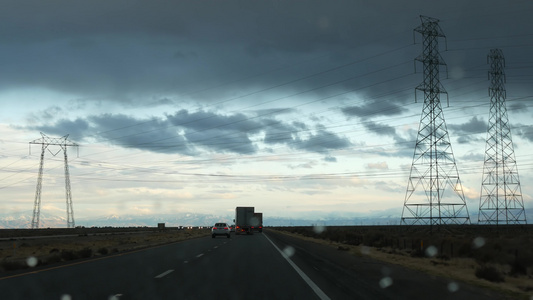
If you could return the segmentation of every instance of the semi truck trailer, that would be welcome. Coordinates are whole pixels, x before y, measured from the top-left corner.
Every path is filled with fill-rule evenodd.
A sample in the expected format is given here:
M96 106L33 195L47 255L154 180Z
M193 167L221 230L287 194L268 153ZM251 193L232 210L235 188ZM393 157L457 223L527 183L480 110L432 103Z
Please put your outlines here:
M235 234L239 235L240 234L253 234L253 224L252 224L254 216L254 207L236 207L235 216Z
M253 216L252 224L254 231L261 232L262 232L263 226L263 213L254 213L254 218Z

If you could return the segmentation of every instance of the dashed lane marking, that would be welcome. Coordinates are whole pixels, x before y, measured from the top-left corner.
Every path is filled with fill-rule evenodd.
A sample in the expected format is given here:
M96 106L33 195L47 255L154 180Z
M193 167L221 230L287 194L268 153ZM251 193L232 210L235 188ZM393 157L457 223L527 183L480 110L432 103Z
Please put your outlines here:
M168 270L154 277L158 279L163 277L173 272L175 270L170 269L172 270Z

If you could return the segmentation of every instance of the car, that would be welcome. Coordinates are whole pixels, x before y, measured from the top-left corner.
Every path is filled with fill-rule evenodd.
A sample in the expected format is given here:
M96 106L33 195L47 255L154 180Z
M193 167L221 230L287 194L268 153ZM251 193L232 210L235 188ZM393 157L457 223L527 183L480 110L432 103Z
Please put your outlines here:
M217 223L212 227L211 232L212 238L214 238L219 235L224 235L228 238L230 238L230 234L231 230L229 225L226 223Z
M235 232L235 226L233 223L230 227L230 232Z

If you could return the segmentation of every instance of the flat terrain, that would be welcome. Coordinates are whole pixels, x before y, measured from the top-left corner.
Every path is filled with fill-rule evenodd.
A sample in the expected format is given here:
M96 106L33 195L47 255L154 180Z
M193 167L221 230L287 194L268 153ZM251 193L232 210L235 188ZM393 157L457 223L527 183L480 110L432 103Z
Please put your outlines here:
M425 273L363 256L354 255L348 251L275 230L265 229L262 234L212 238L208 235L158 246L142 248L84 259L79 259L48 265L38 265L26 271L11 271L0 274L0 288L3 298L10 299L169 299L335 299L388 299L401 300L424 299L485 300L516 299L514 297L439 276L429 276Z
M0 272L24 269L38 265L46 265L84 258L96 257L111 254L124 252L177 242L193 238L211 235L209 229L179 229L169 228L161 231L156 228L88 228L86 229L46 229L32 230L26 229L0 230Z
M466 284L473 285L503 293L513 299L533 299L533 286L532 271L533 259L532 226L494 228L475 226L442 228L438 229L419 227L413 228L397 226L355 226L353 227L290 227L270 228L269 232L286 235L334 249L338 255L347 255L378 260ZM0 277L12 274L19 274L29 268L43 268L91 258L105 257L198 238L211 240L209 229L182 229L170 228L160 231L155 228L101 228L99 229L50 229L28 230L0 230Z
M520 299L533 299L533 225L485 226L469 225L471 226L450 226L432 227L416 226L361 226L317 227L280 227L276 229L287 234L318 243L322 243L357 256L364 256L422 271L432 275L440 276L506 293Z

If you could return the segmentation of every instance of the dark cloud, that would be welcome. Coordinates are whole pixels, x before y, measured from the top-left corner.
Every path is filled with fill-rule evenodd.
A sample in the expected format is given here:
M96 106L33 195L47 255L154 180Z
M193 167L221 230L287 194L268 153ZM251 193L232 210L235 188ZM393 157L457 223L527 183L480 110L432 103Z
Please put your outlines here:
M456 141L460 144L472 144L476 143L481 145L486 141L483 137L479 137L468 135L463 135L465 136L461 136L457 137Z
M265 134L264 141L267 145L282 144L288 144L292 143L300 130L305 130L308 128L304 125L300 126L294 126L294 124L286 124L282 122L275 120L269 119L263 121L265 128L264 132Z
M341 137L332 132L331 132L320 126L319 127L314 134L310 134L307 138L297 138L290 146L297 149L304 150L317 153L328 154L332 150L337 150L344 149L350 146L351 142L346 138Z
M522 102L510 102L512 103L507 102L506 104L508 108L508 111L519 112L525 112L529 110L529 106L526 103Z
M401 144L407 142L405 138L401 137L396 131L396 128L392 127L392 126L380 123L376 123L371 121L366 121L363 123L366 129L373 133L374 133L379 136L387 136L392 137L395 141L396 142Z
M85 120L81 119L77 119L73 121L65 119L61 119L53 125L47 125L35 126L30 129L38 130L50 136L62 136L69 135L69 140L75 141L80 141L86 136L89 129L89 123Z
M133 148L160 153L179 153L185 155L194 155L194 145L189 144L184 137L179 134L175 127L172 127L167 121L154 118L146 120L139 119L130 116L119 114L104 114L96 116L88 117L95 133L87 137L128 148Z
M481 118L479 118L476 116L471 118L468 122L461 124L452 124L448 125L448 128L456 131L459 133L467 133L472 134L483 133L487 131L488 126L486 122Z
M524 2L517 8L495 1L468 1L458 0L441 2L418 0L400 4L393 1L356 2L347 0L335 1L251 1L241 0L219 1L171 1L155 0L150 2L121 0L111 1L96 0L82 3L63 0L47 3L32 0L23 2L7 1L0 13L0 61L3 71L0 75L0 88L14 88L39 87L96 100L144 102L155 95L190 98L200 102L209 103L289 82L295 82L276 88L277 93L285 96L294 91L311 90L318 96L341 94L354 89L365 89L365 94L395 92L399 86L395 80L402 74L413 72L411 63L397 70L375 71L415 59L421 50L418 44L405 52L404 46L412 43L412 30L420 24L420 12L442 19L442 29L451 40L448 44L450 48L463 49L475 44L479 48L494 46L495 41L476 38L489 38L493 35L510 36L499 44L511 46L505 53L518 58L525 51L511 47L516 44L512 37L528 33L529 15L520 13L532 8L533 4ZM396 103L377 111L372 105L353 105L343 111L349 116L394 115L404 111ZM450 69L470 71L472 58L485 59L487 49L449 54ZM323 89L316 88L336 82L343 83ZM507 18L498 18L500 12L507 12ZM482 14L479 7L491 7Z
M363 119L369 119L384 116L388 117L398 115L409 111L400 104L392 102L382 101L377 102L371 101L359 106L349 106L341 108L343 114L348 117L357 117Z
M0 12L0 90L24 90L33 88L56 92L78 100L77 105L95 109L101 102L102 111L86 111L92 116L82 116L74 121L44 122L69 109L63 108L42 115L40 130L61 135L67 130L80 139L102 140L118 145L157 152L196 155L200 151L251 155L257 152L259 141L272 149L277 145L324 155L327 161L334 161L331 151L352 146L351 140L319 125L327 122L323 111L295 121L286 119L297 113L301 104L320 104L348 119L360 119L365 128L376 135L390 137L401 146L397 153L387 152L381 155L412 156L412 147L396 128L386 123L388 118L411 115L414 109L405 103L414 102L415 88L423 81L422 66L413 61L423 52L421 38L418 32L413 45L413 29L420 26L420 13L440 19L448 50L441 53L450 70L451 80L441 73L441 82L452 98L459 92L466 95L463 104L472 98L486 97L487 86L471 84L487 76L486 56L489 49L501 46L511 69L509 78L527 79L531 72L528 46L531 42L529 10L533 9L533 3L525 1L516 6L497 1L432 1L418 0L407 3L384 0L364 2L346 0L334 1L254 1L242 0L214 1L108 1L98 0L80 3L63 0L47 2L32 0L23 2L9 1ZM457 132L461 143L473 141L468 135L487 131L483 118L475 116L465 123L448 127ZM123 108L154 110L160 108L173 109L163 117L155 118L123 115ZM528 109L529 101L511 103L512 109ZM524 95L531 94L531 84L517 84ZM525 131L518 134L530 139ZM481 109L473 106L474 115Z
M516 136L519 136L533 142L533 126L529 125L518 125L512 129L512 132L516 134Z
M248 116L241 113L229 114L219 114L208 111L199 111L193 112L183 109L172 114L168 114L163 118L142 119L122 114L103 114L90 116L85 119L77 119L73 121L62 119L50 125L44 125L31 127L52 135L65 135L65 132L70 132L72 137L80 142L94 140L129 148L133 148L160 153L176 153L192 156L200 155L202 151L217 153L232 153L249 155L257 153L257 143L261 142L270 145L282 144L303 151L325 154L327 161L335 161L335 158L328 155L329 151L346 148L352 144L348 139L329 131L321 125L315 130L310 130L305 123L296 121L286 122L266 117ZM253 137L259 135L265 136L260 142Z

